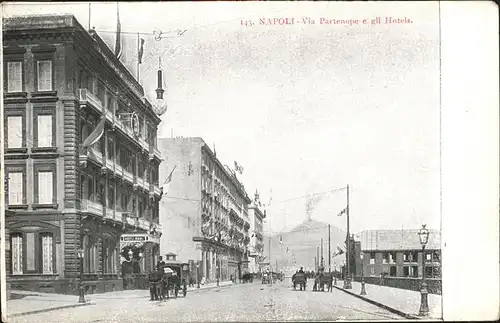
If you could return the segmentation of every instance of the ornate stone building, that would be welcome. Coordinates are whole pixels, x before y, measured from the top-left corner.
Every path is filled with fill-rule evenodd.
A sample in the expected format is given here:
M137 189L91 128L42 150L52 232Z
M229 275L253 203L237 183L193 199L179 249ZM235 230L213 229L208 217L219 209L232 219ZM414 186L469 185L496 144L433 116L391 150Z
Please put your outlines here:
M160 223L165 226L164 237L161 242L161 254L172 252L178 255L178 259L192 263L191 272L200 279L204 276L208 281L229 280L231 276L235 278L248 269L249 237L250 222L248 205L252 202L233 170L222 164L201 138L159 138L160 151L169 158L160 167L160 179L167 178L173 169L172 176L160 204Z
M256 192L256 196L253 201L249 208L250 224L250 250L249 257L250 255L249 271L253 273L257 273L261 271L260 264L264 257L264 251L263 228L263 222L266 217L266 212L261 211L258 199L258 195Z
M5 172L7 187L5 206L8 211L6 218L7 276L13 288L65 293L75 292L76 282L83 271L82 280L88 293L123 289L121 265L126 264L135 271L145 272L154 265L154 257L158 255L161 227L158 223L158 204L161 197L158 173L160 154L156 146L156 132L160 120L144 96L144 90L98 35L93 31L86 31L72 15L36 16L3 19Z

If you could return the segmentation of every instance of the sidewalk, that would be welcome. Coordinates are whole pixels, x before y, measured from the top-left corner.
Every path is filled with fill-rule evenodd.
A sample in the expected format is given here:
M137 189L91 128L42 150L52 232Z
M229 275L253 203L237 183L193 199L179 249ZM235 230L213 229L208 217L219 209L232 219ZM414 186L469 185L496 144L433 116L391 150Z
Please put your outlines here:
M365 284L366 296L360 296L361 287L361 283L357 282L352 282L352 289L348 290L343 289L343 281L338 280L336 285L332 286L343 291L380 307L385 308L390 311L407 317L413 319L422 319L424 318L418 316L419 310L420 308L421 296L420 292L370 284ZM441 295L428 294L429 316L424 319L426 319L442 319L441 300Z
M71 295L26 291L14 290L10 291L12 295L23 296L22 298L15 298L7 301L7 307L8 317L12 317L49 311L67 308L82 306L94 305L103 300L113 299L150 298L149 290L127 290L95 294L85 294L86 303L78 303L79 296L75 295ZM220 282L218 287L216 283L200 285L200 288L194 287L188 287L187 293L197 293L201 291L232 286L233 282Z
M11 290L11 295L18 295L25 296L22 298L7 300L7 309L8 317L13 317L23 315L32 314L67 308L92 305L94 304L87 300L87 303L78 303L78 296L66 295L47 293L40 293L36 292Z

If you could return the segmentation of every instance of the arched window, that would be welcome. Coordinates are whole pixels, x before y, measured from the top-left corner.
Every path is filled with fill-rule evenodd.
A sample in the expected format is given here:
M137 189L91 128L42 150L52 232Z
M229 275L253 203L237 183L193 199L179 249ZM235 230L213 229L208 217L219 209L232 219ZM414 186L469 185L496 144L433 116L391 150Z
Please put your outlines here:
M11 267L12 274L17 275L23 274L23 237L21 233L15 233L11 234L11 263L12 269Z
M116 242L111 238L105 238L103 241L102 247L103 263L103 272L111 274L116 273Z
M54 272L53 267L53 237L52 233L41 233L40 236L40 244L42 248L42 273L45 274L51 274Z
M83 237L82 246L84 252L83 267L83 271L84 273L88 273L90 270L90 240L88 235L84 235Z

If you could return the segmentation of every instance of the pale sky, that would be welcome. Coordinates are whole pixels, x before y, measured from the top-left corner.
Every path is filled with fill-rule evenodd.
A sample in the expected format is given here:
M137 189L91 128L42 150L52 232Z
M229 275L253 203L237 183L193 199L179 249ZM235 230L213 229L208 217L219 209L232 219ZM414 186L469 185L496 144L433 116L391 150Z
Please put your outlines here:
M150 99L154 98L158 58L161 53L169 110L162 116L159 137L181 136L202 137L212 148L214 143L220 160L231 167L236 161L245 168L240 178L250 196L258 189L263 202L268 202L272 188L272 201L268 214L273 232L292 226L306 219L306 199L287 200L350 185L351 230L418 228L424 223L435 230L440 228L439 193L439 32L437 3L337 3L321 2L197 3L120 3L120 17L125 45L124 62L136 76L137 31L145 41L145 60L141 67L141 82ZM35 5L15 4L3 6L4 15L70 13L87 29L89 12L88 3ZM310 217L345 229L345 218L336 216L345 206L345 190L322 195ZM113 49L116 29L116 3L92 3L91 24ZM383 20L387 16L412 19L413 24L339 26L318 24L320 17L343 19L370 19L378 16ZM312 17L315 25L259 26L259 18ZM174 31L178 29L187 30L180 37L174 32L160 42L153 40L153 30ZM241 25L240 20L251 20L256 24L251 27Z

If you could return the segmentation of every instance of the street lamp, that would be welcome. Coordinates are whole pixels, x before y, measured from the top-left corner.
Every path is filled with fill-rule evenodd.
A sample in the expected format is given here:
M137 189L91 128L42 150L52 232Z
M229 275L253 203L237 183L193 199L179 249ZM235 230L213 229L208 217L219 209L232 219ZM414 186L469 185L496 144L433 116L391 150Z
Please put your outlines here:
M199 264L197 261L196 268L196 276L197 284L197 288L200 288L199 272Z
M363 267L364 263L363 258L364 260L364 253L362 252L360 253L361 265L361 290L360 295L366 295L365 285L364 278L364 269Z
M84 295L84 289L82 281L83 279L83 268L84 252L83 248L78 250L78 257L80 261L80 268L79 287L79 303L86 303Z
M428 243L429 231L424 224L418 233L421 245L422 245L422 273L421 296L421 304L419 312L419 316L428 316L429 312L428 301L428 294L427 285L425 281L425 255L424 253L426 244Z
M334 264L334 284L336 287L337 283L337 266L338 265Z

